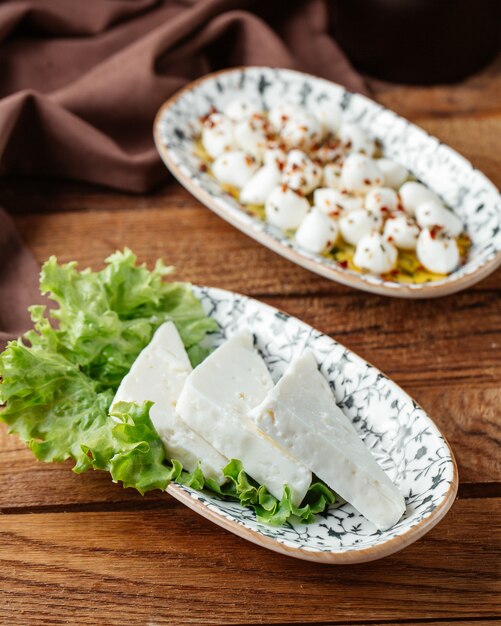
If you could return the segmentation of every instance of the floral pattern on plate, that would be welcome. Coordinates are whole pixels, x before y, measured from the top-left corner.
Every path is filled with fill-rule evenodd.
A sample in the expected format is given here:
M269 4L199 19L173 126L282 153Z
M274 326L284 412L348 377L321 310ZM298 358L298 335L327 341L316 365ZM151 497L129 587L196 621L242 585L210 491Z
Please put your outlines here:
M274 545L267 546L303 558L329 561L348 552L360 552L360 560L368 560L393 552L421 536L426 531L412 532L425 522L426 530L439 521L452 503L457 486L457 472L451 451L437 428L423 410L404 392L383 374L339 343L302 322L260 302L234 293L212 288L194 288L205 310L219 324L219 331L209 337L211 347L215 347L244 327L254 333L257 346L276 382L291 361L307 347L313 351L323 374L329 382L338 404L353 423L364 441L380 464L405 496L407 509L402 519L388 531L380 531L347 503L334 504L312 524L288 523L282 527L273 527L257 522L253 511L233 502L228 502L180 485L175 487L222 518L273 541ZM398 537L403 541L391 544L391 540Z
M250 67L219 72L196 81L171 99L160 111L155 124L155 140L160 153L166 164L197 197L234 225L276 251L311 270L343 283L363 289L396 296L423 297L454 292L476 281L473 276L483 277L501 263L501 199L498 190L486 177L456 152L402 117L362 95L351 93L334 83L295 71L262 67ZM219 183L208 174L200 170L200 161L194 150L193 141L200 131L198 119L213 106L221 109L234 98L242 95L259 101L265 111L283 101L298 104L308 109L314 101L329 101L342 107L344 120L358 124L381 142L384 155L401 163L441 197L445 204L452 207L461 219L472 242L468 262L443 280L421 284L402 284L385 280L375 275L357 273L339 266L334 260L305 251L278 229L245 212L244 207L228 194L222 191Z

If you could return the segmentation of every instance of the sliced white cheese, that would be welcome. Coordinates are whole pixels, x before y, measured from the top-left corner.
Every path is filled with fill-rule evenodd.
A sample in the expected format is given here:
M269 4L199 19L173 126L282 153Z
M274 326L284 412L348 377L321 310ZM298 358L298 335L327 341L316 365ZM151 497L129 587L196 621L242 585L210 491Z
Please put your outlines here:
M380 529L390 528L399 520L405 509L404 498L375 460L348 419L337 406L328 383L318 370L314 355L307 349L289 368L263 402L249 414L257 426L292 455L301 461L330 487Z
M292 501L296 505L300 504L311 482L311 472L302 464L293 459L282 449L260 432L248 416L249 411L260 403L273 386L272 380L264 362L254 348L252 335L245 330L232 337L205 359L190 375L186 381L177 404L177 410L181 418L226 457L240 460L246 472L255 480L266 487L278 499L282 498L284 484L290 485Z
M166 322L158 328L149 344L143 349L122 381L112 403L112 410L115 403L121 401L141 404L146 400L154 403L150 410L150 417L154 427L162 441L169 459L176 459L189 471L195 470L199 461L204 475L215 480L221 485L224 481L222 470L229 461L199 435L187 426L176 413L175 406L184 384L192 369L187 353L175 325L171 322Z

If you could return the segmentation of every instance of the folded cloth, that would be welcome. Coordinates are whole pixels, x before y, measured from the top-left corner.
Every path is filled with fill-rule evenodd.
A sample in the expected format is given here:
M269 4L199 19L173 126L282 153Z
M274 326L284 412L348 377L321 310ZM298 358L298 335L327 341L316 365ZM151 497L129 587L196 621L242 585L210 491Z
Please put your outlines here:
M145 192L167 176L152 142L152 122L155 112L170 95L195 78L212 70L237 65L271 65L300 69L343 83L353 90L365 91L364 85L328 33L328 0L291 0L285 4L260 0L71 0L22 0L2 2L0 8L0 174L51 176L88 181L137 192Z
M329 34L329 0L290 0L286 3L257 0L6 0L0 5L0 175L30 175L76 179L136 192L146 192L167 176L152 141L152 122L156 111L169 96L196 77L220 68L241 65L270 65L298 69L337 81L356 91L366 91L363 80L353 69ZM23 247L7 214L0 212L0 341L20 333L30 324L24 308L39 298L36 286L37 268L33 258Z
M38 278L39 266L31 253L22 242L16 230L14 223L7 213L0 208L0 350L2 350L8 340L18 337L30 326L30 318L27 307L33 304L44 303L38 289Z

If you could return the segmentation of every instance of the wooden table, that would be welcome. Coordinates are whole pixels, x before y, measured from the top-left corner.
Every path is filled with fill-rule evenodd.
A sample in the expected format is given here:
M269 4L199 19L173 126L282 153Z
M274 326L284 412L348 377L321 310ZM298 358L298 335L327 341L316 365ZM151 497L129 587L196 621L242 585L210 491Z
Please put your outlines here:
M40 262L53 253L63 261L78 259L82 265L98 267L110 252L127 244L148 263L160 256L177 267L179 279L243 292L287 311L342 342L394 378L430 413L451 443L459 464L461 482L458 499L445 519L422 540L390 558L364 565L339 567L315 565L265 551L212 525L165 494L142 496L112 484L108 476L97 472L76 476L67 465L45 465L36 462L26 448L0 428L0 622L7 624L257 624L470 624L501 622L500 581L501 498L500 417L501 393L501 284L499 272L466 292L433 301L405 301L369 295L333 283L309 273L276 256L219 219L172 181L152 195L137 197L79 185L7 181L0 185L0 204L15 213L19 229ZM501 187L501 60L459 87L409 88L374 83L378 100L409 117L460 151Z

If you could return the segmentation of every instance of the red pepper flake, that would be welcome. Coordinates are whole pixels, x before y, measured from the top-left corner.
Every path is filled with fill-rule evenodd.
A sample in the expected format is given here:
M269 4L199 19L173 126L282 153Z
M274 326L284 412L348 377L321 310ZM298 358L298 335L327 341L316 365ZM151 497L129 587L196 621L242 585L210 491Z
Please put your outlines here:
M380 208L380 212L383 213L388 213L389 211L390 210L386 207L384 206Z
M249 167L253 165L255 160L253 159L255 158L250 155L245 155L245 161L246 163Z
M392 236L388 236L387 239L387 241L391 243L391 242L395 241L394 240Z
M282 160L276 160L277 166L280 172L282 172L285 166L285 162Z
M289 119L288 115L282 114L280 118L281 122L285 124Z
M285 193L287 192L288 188L286 184L284 183L282 183L281 188L282 192Z
M363 181L365 185L369 185L371 184L371 180L367 178L365 179L363 180L365 181Z
M344 260L342 261L338 261L338 265L344 269L347 269L348 267L348 261Z
M430 235L432 239L436 239L437 235L438 235L441 233L439 232L443 230L443 227L438 225L434 225L430 230Z
M342 189L341 192L342 195L348 195L348 190L344 189Z
M399 270L395 268L396 269L391 270L390 275L395 276L397 276L399 274Z
M293 172L297 171L299 168L300 170L300 168L299 164L295 163L293 163L290 168Z
M204 173L207 172L208 168L206 164L205 163L201 163L199 166L199 171Z

